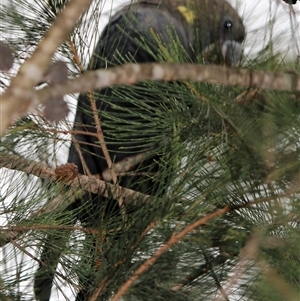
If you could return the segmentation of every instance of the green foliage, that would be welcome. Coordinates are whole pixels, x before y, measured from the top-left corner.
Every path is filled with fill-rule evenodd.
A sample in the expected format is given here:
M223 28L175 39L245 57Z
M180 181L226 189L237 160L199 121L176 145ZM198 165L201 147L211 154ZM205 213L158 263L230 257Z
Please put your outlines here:
M23 230L19 236L2 247L1 260L0 298L4 300L33 300L32 284L42 245L51 241L51 248L62 253L59 269L55 276L54 291L67 300L66 295L77 290L77 275L95 280L95 288L102 287L99 300L109 300L137 270L176 234L212 212L229 206L228 212L209 220L184 236L141 273L123 297L125 301L150 300L212 300L216 295L228 300L257 300L293 300L299 293L299 180L300 98L298 94L260 91L248 98L250 92L237 88L191 82L180 83L146 82L136 86L116 89L116 93L121 93L125 103L131 101L139 110L125 109L106 124L110 134L121 140L128 135L144 133L140 141L141 146L155 147L155 152L162 155L161 191L167 190L161 196L144 203L139 198L128 219L115 215L105 216L106 207L101 209L103 213L95 229L68 226L75 217L61 210L61 206L37 215L33 214L52 200L66 193L65 186L59 181L54 181L7 168L11 162L0 159L1 199L1 216L2 224ZM0 156L19 155L25 159L19 170L26 167L27 160L45 163L54 168L66 161L68 146L71 140L71 122L67 120L58 124L50 124L36 113L15 122L0 141ZM3 6L0 15L0 32L10 31L11 35L7 40L17 54L25 51L27 57L31 52L31 46L36 46L65 1L36 1L32 4L20 0ZM101 1L97 1L69 36L70 43L64 43L55 56L64 57L72 64L72 73L77 75L80 68L73 59L72 43L86 66L86 51L95 48L89 34L98 31L97 22L101 14ZM278 71L278 61L265 56L249 62L251 69ZM162 50L161 57L167 61L181 61L185 55L180 48L171 47L170 51ZM262 236L255 246L257 250L251 257L244 259L244 252L250 252L246 244L258 233ZM289 294L283 296L278 283L288 288ZM125 129L120 126L125 119L129 126ZM149 95L141 103L140 93ZM139 124L141 119L147 119L147 126ZM72 201L72 197L67 195L64 201ZM97 252L92 251L95 239ZM273 277L266 277L271 268ZM9 233L0 227L1 234ZM74 106L74 100L69 100L70 106ZM87 212L92 205L85 204ZM236 268L241 261L245 266Z

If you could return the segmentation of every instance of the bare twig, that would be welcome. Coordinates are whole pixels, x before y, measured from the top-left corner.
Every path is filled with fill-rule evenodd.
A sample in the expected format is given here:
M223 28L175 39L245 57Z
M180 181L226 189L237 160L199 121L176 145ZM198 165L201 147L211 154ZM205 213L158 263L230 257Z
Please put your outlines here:
M113 164L106 146L102 129L100 123L100 119L99 117L95 99L92 92L88 92L88 97L90 102L94 120L95 124L97 137L105 159L107 163L108 169L109 171L114 184L117 184L117 177L113 168ZM123 204L119 202L121 208Z

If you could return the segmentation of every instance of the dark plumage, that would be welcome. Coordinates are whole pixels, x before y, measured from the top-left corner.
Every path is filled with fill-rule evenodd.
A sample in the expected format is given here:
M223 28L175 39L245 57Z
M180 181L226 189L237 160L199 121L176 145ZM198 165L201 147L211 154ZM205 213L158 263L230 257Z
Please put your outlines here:
M283 0L285 3L290 4L294 4L292 5L296 4L297 0Z
M145 62L156 62L161 56L162 47L171 47L175 41L180 41L182 55L173 59L175 60L223 64L237 64L240 58L242 50L241 43L245 36L245 30L240 18L234 9L224 0L192 0L188 1L180 0L149 0L147 1L138 1L123 8L113 16L105 28L95 49L93 57L89 65L89 69L103 68L131 61L140 63ZM160 157L154 149L163 142L158 140L156 132L169 131L157 122L157 128L153 129L153 123L148 121L148 114L152 113L151 108L159 106L161 101L157 95L147 94L142 85L135 88L118 87L113 90L109 88L101 91L95 91L94 97L97 101L97 107L100 117L106 145L109 150L111 159L116 163L127 157L146 151L154 151L148 158L134 166L131 170L140 174L135 176L119 176L117 181L120 185L146 194L161 195L168 180L165 176L159 176L159 163ZM108 167L97 138L90 135L76 135L75 140L78 144L72 142L68 161L76 164L80 173L101 176ZM79 219L84 226L91 227L99 227L100 219L100 212L105 212L104 216L118 212L118 206L116 201L107 201L101 196L86 194L84 198L69 206L70 225ZM41 265L36 274L35 285L36 299L42 301L49 300L54 273L60 255L59 251L55 252L46 246L41 257L41 261L52 267L52 271ZM89 132L96 133L94 118L91 110L90 101L86 94L81 94L79 97L74 129ZM93 286L93 282L89 283L90 287L80 278L79 282L83 287L76 300L88 300L89 292ZM149 173L153 175L158 174L158 179L153 176L149 177ZM138 98L140 103L130 101ZM132 89L136 89L133 97ZM49 236L48 241L54 238Z

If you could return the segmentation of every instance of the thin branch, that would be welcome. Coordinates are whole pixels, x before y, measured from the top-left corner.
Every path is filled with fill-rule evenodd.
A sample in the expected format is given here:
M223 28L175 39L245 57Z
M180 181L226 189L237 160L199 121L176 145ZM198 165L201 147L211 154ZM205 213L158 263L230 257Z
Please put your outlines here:
M117 177L115 173L113 168L113 164L106 146L102 129L100 124L100 120L97 108L95 99L92 92L88 92L88 97L90 102L94 120L95 124L97 137L99 142L105 159L107 163L108 169L109 171L114 184L117 184ZM122 207L124 203L120 203L120 200L119 203L120 207Z
M81 150L79 143L75 137L76 134L87 135L87 133L90 133L92 136L94 133L86 131L77 131L82 133L77 133L74 135L72 135L72 143L74 146L79 156L85 175L92 176ZM83 71L84 73L85 69L80 59L76 48L75 45L69 36L67 39L67 42L73 55L73 59L79 68L82 73ZM96 137L98 136L95 133Z
M119 289L117 293L112 297L111 301L115 301L119 300L140 276L142 274L149 269L150 266L155 263L156 260L164 253L168 250L176 243L183 239L187 234L195 229L200 226L207 224L208 221L212 219L220 216L230 211L230 206L225 206L224 208L220 209L201 218L195 222L189 225L180 232L172 236L167 243L158 249L153 255L153 256L146 260L133 274ZM96 298L90 298L90 301L96 300Z
M67 39L68 46L69 44L70 49L73 54L73 59L76 64L80 69L81 72L84 72L85 70L85 69L80 59L76 48L74 43L73 42L69 36Z
M75 137L75 136L72 135L72 144L73 144L78 155L84 172L87 176L91 177L92 175L87 164L85 159L82 153L82 151L80 147L79 142Z
M110 173L110 177L112 178L114 184L117 184L117 176L113 168L113 164L108 151L105 141L103 133L100 122L100 120L96 104L96 102L91 89L89 92L88 90L87 97L88 97L90 102L94 120L96 129L96 137L97 137L103 153L105 159L107 163L108 169ZM85 71L82 63L80 60L74 44L69 38L68 41L75 61L79 67L81 71ZM120 209L123 205L123 203L119 201L119 203ZM82 158L83 160L83 156L81 156Z

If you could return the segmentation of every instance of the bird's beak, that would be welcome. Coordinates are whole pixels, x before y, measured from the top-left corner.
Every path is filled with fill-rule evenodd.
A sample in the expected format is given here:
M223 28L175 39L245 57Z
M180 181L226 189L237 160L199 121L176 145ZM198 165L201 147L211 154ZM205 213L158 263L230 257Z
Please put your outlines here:
M226 65L231 66L237 66L240 64L243 54L243 48L241 44L241 43L235 41L229 40L225 40L221 46L221 50L224 61Z
M243 48L241 44L241 43L231 40L225 40L225 41L219 44L211 44L205 48L202 52L202 57L210 63L213 64L223 64L229 66L239 66L243 55Z

